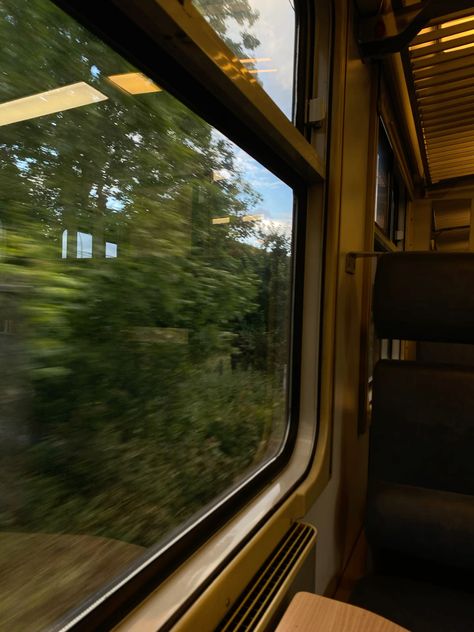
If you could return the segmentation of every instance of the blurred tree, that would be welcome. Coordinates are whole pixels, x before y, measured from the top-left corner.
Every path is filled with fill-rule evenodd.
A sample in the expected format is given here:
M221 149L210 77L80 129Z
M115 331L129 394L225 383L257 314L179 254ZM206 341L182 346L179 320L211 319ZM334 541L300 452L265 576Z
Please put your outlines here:
M248 0L194 0L194 3L207 19L212 28L216 31L231 50L238 55L244 57L259 46L260 42L250 31L259 18L259 12L252 8L252 2ZM231 27L233 22L237 29Z
M266 235L260 248L248 244L256 235L251 223L241 220L260 200L235 163L232 145L196 115L165 92L132 96L114 87L107 76L136 69L46 0L0 1L0 37L3 43L1 103L84 80L109 98L103 102L3 126L0 142L0 218L6 233L6 248L0 263L1 284L15 286L16 343L8 347L16 371L10 385L17 400L30 401L30 410L21 409L7 421L18 441L3 454L10 493L0 495L0 524L7 528L91 533L150 545L233 483L259 456L284 395L281 386L281 366L286 363L289 250L277 235ZM77 258L77 231L91 236L91 258ZM239 24L252 24L258 17L244 1ZM117 257L106 258L105 242L117 245ZM243 359L230 371L230 357L238 351ZM225 226L211 223L214 217L230 218Z

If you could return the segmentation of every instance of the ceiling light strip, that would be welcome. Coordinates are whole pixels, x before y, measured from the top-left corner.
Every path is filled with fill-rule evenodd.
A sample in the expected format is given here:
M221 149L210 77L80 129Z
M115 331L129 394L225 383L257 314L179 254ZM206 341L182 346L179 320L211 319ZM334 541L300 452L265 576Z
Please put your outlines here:
M418 107L424 112L442 111L444 108L449 109L453 107L469 104L474 101L474 88L468 92L463 91L462 94L448 93L444 99L442 94L435 98L431 98L426 100L418 100Z
M0 104L0 125L6 125L56 113L63 111L97 103L106 100L109 98L91 86L84 82L79 82L65 86L7 102Z
M464 79L472 79L474 77L473 66L470 65L463 68L448 71L445 73L437 73L434 75L428 77L418 78L415 77L414 81L416 90L442 84L445 85L452 82Z
M468 35L443 42L441 42L414 50L410 49L410 53L413 59L417 59L435 53L467 45L474 44L474 33Z
M243 58L239 59L239 62L243 64L252 63L260 63L273 61L271 57L260 57L258 58Z
M434 161L440 163L444 161L452 160L458 158L464 160L468 159L470 157L474 156L474 147L469 147L469 146L462 150L458 150L455 152L447 152L444 150L440 150L436 152L430 151L428 157L429 161Z
M443 75L449 72L466 68L472 68L474 65L474 49L469 49L469 54L454 60L443 63L439 63L435 65L428 65L422 68L412 70L416 82L420 79Z
M411 60L411 65L413 70L421 69L435 65L439 66L463 58L472 54L472 48L466 48L464 49L448 51L443 51L439 53L433 54L427 57L414 60Z
M470 78L448 82L443 85L436 86L424 88L417 88L416 91L418 98L431 97L440 95L444 95L456 90L463 91L467 90L472 89L472 82Z
M474 19L470 19L454 25L446 27L442 25L434 30L418 35L413 41L411 45L415 45L438 40L442 38L467 32L468 31L474 29Z
M139 72L133 72L129 73L125 73L112 75L108 76L108 80L114 85L125 91L127 94L134 95L161 92L162 90L159 86L146 76Z
M448 152L441 150L435 153L432 151L429 152L429 159L433 161L441 162L445 159L449 160L453 158L457 157L458 154L454 152ZM462 160L468 160L470 155L474 155L472 146L471 148L467 147L465 151L461 155Z
M474 162L472 159L466 161L462 163L448 163L440 165L440 164L433 165L433 172L457 171L461 170L470 169L472 170L474 167Z
M461 140L474 139L474 124L464 127L462 132L458 131L456 127L452 127L451 129L433 133L425 132L424 136L425 140L435 143L445 140L449 140L453 141Z
M446 121L452 119L457 120L457 117L462 117L471 113L474 111L474 103L469 104L462 104L458 107L449 107L442 111L440 107L436 110L425 112L421 111L421 119L422 123L427 125L441 121Z
M454 177L459 177L472 174L473 172L473 165L467 165L466 167L453 169L440 169L433 172L433 177L437 177L443 179Z
M432 144L428 149L431 154L438 153L442 154L448 149L453 153L456 151L467 149L472 147L474 150L474 138L468 137L463 141L459 140L454 148L453 145L450 141L444 141L440 142L435 145Z
M443 122L429 123L422 124L424 133L426 137L432 137L440 134L440 133L445 131L450 132L454 130L463 130L467 128L470 129L474 121L474 112L472 112L467 116L459 116L453 120L452 118Z

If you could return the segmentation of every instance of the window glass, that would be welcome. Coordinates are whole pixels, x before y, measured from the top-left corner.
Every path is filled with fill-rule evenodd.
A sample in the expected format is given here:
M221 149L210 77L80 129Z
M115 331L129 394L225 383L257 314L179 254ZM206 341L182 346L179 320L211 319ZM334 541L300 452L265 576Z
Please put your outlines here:
M112 580L187 521L278 453L286 436L293 190L47 0L3 0L0 4L1 69L0 98L0 220L3 234L0 267L0 512L0 629L45 629Z
M403 250L407 196L407 191L399 169L395 160L393 151L382 123L379 124L379 138L377 156L377 170L375 208L375 222L387 237L399 248Z
M92 235L88 233L84 233L79 231L76 235L77 249L77 258L92 258Z
M390 232L390 218L391 192L390 184L391 172L393 164L393 154L387 137L382 124L379 124L379 137L377 155L376 186L375 213L375 221L381 230L388 236Z
M241 62L263 87L289 119L292 119L295 51L295 14L293 2L286 0L193 0L196 6Z
M113 258L117 257L117 244L115 244L110 242L106 242L105 247L105 256L108 258Z
M393 233L393 240L397 247L403 250L404 248L406 215L407 199L407 189L397 168L394 173L394 179L393 183L394 191L394 218L393 222L394 226Z

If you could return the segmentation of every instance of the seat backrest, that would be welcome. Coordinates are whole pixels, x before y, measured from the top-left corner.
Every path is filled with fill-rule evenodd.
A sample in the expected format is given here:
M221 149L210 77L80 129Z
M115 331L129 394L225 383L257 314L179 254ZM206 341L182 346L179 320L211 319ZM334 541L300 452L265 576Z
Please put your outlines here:
M420 364L416 362L392 361L380 361L376 367L374 375L373 400L373 422L371 430L371 477L381 482L402 484L474 495L474 369L459 366Z
M427 559L444 548L440 556L444 564L474 567L474 539L466 536L474 527L474 366L443 363L411 362L403 361L380 361L374 370L373 401L369 464L368 535L372 545ZM373 307L376 332L382 338L450 343L474 343L474 253L429 253L391 253L380 258L375 281ZM467 543L471 546L469 555L461 559ZM453 546L452 536L463 543L462 547Z
M375 329L378 337L408 340L463 343L474 343L474 253L399 252L386 254L379 259L374 286L373 308Z

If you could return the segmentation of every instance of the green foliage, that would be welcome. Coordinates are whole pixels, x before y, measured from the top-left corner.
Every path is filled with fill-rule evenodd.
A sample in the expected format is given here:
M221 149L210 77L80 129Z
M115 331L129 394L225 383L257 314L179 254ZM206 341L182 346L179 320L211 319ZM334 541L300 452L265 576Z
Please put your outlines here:
M234 163L232 146L192 112L164 92L132 97L115 89L106 76L135 69L56 8L42 0L0 2L0 34L4 45L2 65L4 76L0 92L2 102L84 80L109 97L106 101L2 127L0 146L0 219L7 235L0 266L0 283L13 288L14 308L0 303L0 314L15 313L16 331L8 352L14 370L8 378L12 401L22 400L28 412L12 404L2 431L6 438L0 451L10 489L0 496L0 526L9 529L95 534L150 546L230 486L266 456L270 436L277 445L285 418L284 368L287 354L288 291L290 274L288 239L276 233L259 235L242 217L250 213L260 199ZM93 235L92 258L77 259L77 231ZM105 241L117 244L118 258L105 258ZM244 1L242 25L257 19ZM223 226L214 226L211 218L223 216L233 219ZM216 183L213 172L225 169L231 176ZM68 257L60 256L64 238ZM261 246L250 245L258 236Z
M79 532L110 537L152 545L172 528L200 509L243 474L253 462L265 428L271 421L271 410L262 406L265 396L265 383L259 374L237 373L221 375L194 370L179 383L175 382L175 397L168 397L166 409L157 401L155 407L149 400L147 411L140 406L141 425L136 423L127 431L113 423L102 422L98 427L85 429L83 424L57 426L54 432L33 447L29 454L29 474L24 483L25 492L21 520L30 530ZM252 376L253 390L247 390Z
M259 12L253 9L249 0L221 0L219 3L214 0L195 0L194 3L207 19L212 27L228 45L230 49L240 55L244 55L249 52L257 48L260 44L259 40L248 31L258 20L259 16ZM235 37L229 36L228 29L228 23L234 21L239 28L239 34L241 39L236 41Z

